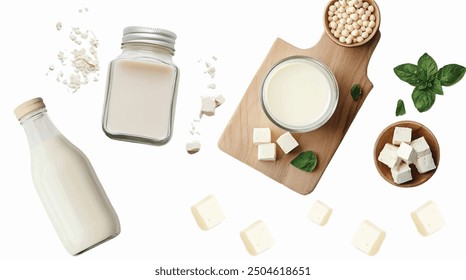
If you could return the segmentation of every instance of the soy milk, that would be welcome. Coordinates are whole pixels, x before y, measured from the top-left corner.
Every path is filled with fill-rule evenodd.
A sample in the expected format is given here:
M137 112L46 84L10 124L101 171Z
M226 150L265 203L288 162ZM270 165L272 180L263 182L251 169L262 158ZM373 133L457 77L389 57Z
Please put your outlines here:
M280 127L289 131L298 132L306 132L316 129L325 124L332 115L336 107L338 100L338 86L333 74L325 65L314 59L307 57L291 57L280 62L273 67L267 75L262 86L261 99L264 111L271 121Z
M15 112L26 133L30 148L32 177L37 192L53 226L66 250L72 255L77 255L106 241L118 235L120 231L120 226L118 218L91 164L84 153L63 136L53 124L49 118L42 99L36 98L24 103L17 107Z

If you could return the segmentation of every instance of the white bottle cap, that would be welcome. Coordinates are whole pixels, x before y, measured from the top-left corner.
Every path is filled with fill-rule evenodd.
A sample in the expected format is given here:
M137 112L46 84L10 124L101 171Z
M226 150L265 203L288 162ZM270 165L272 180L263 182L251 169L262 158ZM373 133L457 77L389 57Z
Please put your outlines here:
M42 98L38 97L39 98L34 98L21 104L17 106L14 112L18 120L20 120L26 115L33 111L46 107L44 103Z

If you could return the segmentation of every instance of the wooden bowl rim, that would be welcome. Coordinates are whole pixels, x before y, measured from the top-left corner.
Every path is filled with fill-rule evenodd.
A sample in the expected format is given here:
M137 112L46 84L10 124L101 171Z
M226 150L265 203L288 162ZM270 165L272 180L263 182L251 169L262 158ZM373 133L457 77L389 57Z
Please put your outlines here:
M440 162L440 147L437 139L431 130L424 125L418 122L409 120L405 120L403 121L399 121L391 124L381 131L375 142L373 152L374 162L377 170L383 179L392 185L403 188L409 188L419 186L428 181L434 174L437 170ZM387 177L385 173L381 169L381 167L389 170L388 167L379 161L378 160L378 156L381 149L377 147L383 137L397 126L402 127L408 127L417 129L421 128L427 132L432 140L432 143L428 143L431 150L434 156L434 161L436 165L436 169L423 174L420 174L418 178L413 178L413 180L407 182L402 184L396 184L391 177L392 176Z
M357 47L365 44L371 40L375 35L379 29L380 24L381 20L380 10L375 0L363 0L366 2L370 2L371 5L374 6L374 11L376 15L376 24L374 28L373 27L373 31L369 36L369 37L362 41L362 42L350 44L342 43L336 38L331 34L329 26L328 16L328 12L330 5L331 5L337 1L338 0L330 0L326 6L323 19L324 21L324 29L327 36L335 43L340 46L345 47L351 48L352 47Z

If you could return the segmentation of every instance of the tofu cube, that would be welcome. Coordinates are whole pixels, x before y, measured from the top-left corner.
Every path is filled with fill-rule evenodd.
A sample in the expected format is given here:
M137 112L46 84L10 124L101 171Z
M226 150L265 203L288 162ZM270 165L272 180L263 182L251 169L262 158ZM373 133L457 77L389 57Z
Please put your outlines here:
M199 227L203 230L208 230L222 222L226 218L217 200L214 196L210 195L198 202L198 203L191 207L191 211Z
M391 171L392 177L395 183L398 184L402 184L411 180L412 180L412 178L411 169L409 165L405 163L404 163L400 165L400 166L392 168Z
M416 160L417 156L416 152L410 145L405 143L406 142L402 142L399 147L396 154L399 158L401 158L405 163L410 164L414 162Z
M386 235L385 231L382 230L370 222L365 219L360 225L352 240L352 244L358 249L367 254L371 256L375 255L379 250L384 240Z
M421 235L426 236L430 235L441 228L445 225L445 221L443 218L436 205L433 201L429 201L423 205L416 210L411 213L411 217L414 222L417 229Z
M201 112L206 115L208 116L212 116L215 114L216 102L214 97L210 96L202 96L201 99L202 102L201 107Z
M258 160L263 161L275 161L276 159L276 144L274 143L265 143L267 144L262 144L258 145Z
M271 132L270 128L254 128L253 131L253 143L256 145L268 143L271 143Z
M432 154L430 154L417 158L414 162L414 163L419 173L425 173L432 170L436 169L436 167Z
M379 154L378 159L378 160L386 165L390 168L393 168L397 166L401 163L401 158L398 157L397 154L398 147L394 145L387 143Z
M320 201L318 199L313 205L309 212L308 217L310 220L317 224L321 226L324 226L328 221L332 213L332 208L329 207Z
M429 146L427 142L424 137L424 136L421 137L416 139L412 141L411 142L410 144L412 148L416 151L417 157L422 157L431 154L431 151Z
M216 103L216 107L218 107L222 105L224 102L225 104L225 99L223 95L218 95L214 97L215 103Z
M240 232L240 236L247 250L250 254L255 256L259 254L273 246L274 241L266 225L263 221L259 220Z
M411 128L401 127L395 127L392 141L392 144L396 145L400 145L403 142L407 143L408 145L411 141L412 134L412 130Z
M295 139L290 132L285 132L287 133L282 134L276 141L285 154L287 154L290 152L299 145L297 141Z
M186 143L186 149L189 154L193 154L197 153L200 149L201 148L201 144L199 140L192 140Z

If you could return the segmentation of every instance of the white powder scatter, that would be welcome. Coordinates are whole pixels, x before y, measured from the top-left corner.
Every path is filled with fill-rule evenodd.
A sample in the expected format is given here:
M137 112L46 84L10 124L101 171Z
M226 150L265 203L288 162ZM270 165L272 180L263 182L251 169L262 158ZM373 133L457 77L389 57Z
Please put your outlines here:
M191 123L191 128L189 132L191 137L186 144L186 151L190 154L194 154L200 151L201 145L200 138L201 134L198 127L204 115L209 116L213 116L215 113L215 109L222 105L225 101L224 96L219 94L211 94L207 95L201 95L201 108L199 112L195 117ZM214 81L216 70L215 66L213 64L217 61L217 57L212 56L212 61L204 61L205 68L204 73L210 78L210 82L207 84L207 88L215 92L217 87ZM201 58L198 63L204 62Z
M69 45L65 46L58 51L57 57L60 69L56 77L56 81L66 86L68 90L74 93L78 91L82 86L87 84L91 81L95 82L99 81L99 72L100 68L97 53L99 42L96 36L91 30L78 26L71 26L67 35L69 40ZM65 27L62 22L57 22L56 29L59 31ZM79 13L88 12L87 8L79 9ZM47 74L52 70L49 66L49 71Z

